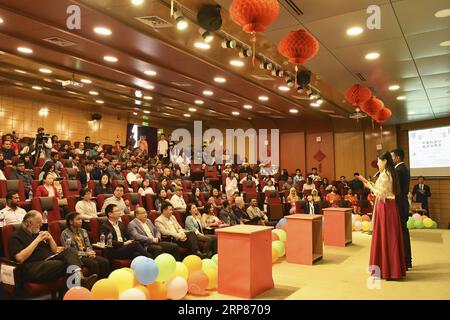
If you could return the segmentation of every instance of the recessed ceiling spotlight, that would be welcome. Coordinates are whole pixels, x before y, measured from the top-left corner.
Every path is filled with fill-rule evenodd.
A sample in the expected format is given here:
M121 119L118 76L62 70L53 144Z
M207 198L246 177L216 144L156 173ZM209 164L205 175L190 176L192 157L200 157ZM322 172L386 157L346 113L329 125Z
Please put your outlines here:
M89 91L89 94L94 95L98 95L100 94L96 91Z
M143 113L148 114L152 113L151 112L147 110L144 110Z
M154 88L154 86L149 84L145 85L143 85L144 88L148 90L153 90Z
M144 98L143 96L144 100L151 100L154 98L150 96L144 96Z
M359 27L352 27L348 29L347 28L346 34L350 36L355 36L359 35L363 33L363 28Z
M414 115L417 113L415 111L412 111L408 112L408 115Z
M4 23L4 19L0 17L0 24Z
M181 12L177 11L176 11L174 15L176 23L176 25L178 30L185 30L188 26L188 24L185 17L183 16Z
M133 112L133 115L137 116L139 114L137 112Z
M274 76L279 77L283 77L284 73L284 71L280 69L275 69L273 70L272 70L271 74Z
M390 91L395 91L399 89L401 87L398 85L393 85L389 86L389 88Z
M289 88L293 87L295 83L294 80L294 79L287 77L286 80L287 85Z
M198 110L195 108L189 108L188 110L191 112L195 112Z
M310 106L315 107L320 107L320 104L319 104L315 102L311 103L310 102Z
M184 114L184 117L191 117L191 115L189 114Z
M244 58L246 58L252 56L252 50L249 48L244 48L239 51L239 57Z
M25 47L18 47L17 50L22 53L28 54L32 54L33 52L33 50L29 48Z
M401 100L399 101L403 100L406 100L406 96L399 96L398 95L397 100Z
M131 3L136 6L142 5L144 2L144 0L131 0Z
M39 70L41 73L50 74L53 72L49 69L45 68L40 68Z
M15 72L23 74L27 74L27 72L23 70L17 69L15 69Z
M316 100L316 103L320 105L323 104L323 100L324 99L320 98Z
M118 61L118 58L117 58L113 56L104 56L104 59L105 61L114 63Z
M368 60L374 60L379 58L380 54L376 52L373 52L366 54L365 58Z
M200 28L199 31L202 37L204 42L208 43L212 41L214 37L212 33L209 31L202 28Z
M203 93L203 95L210 96L214 95L213 94L213 92L209 90L204 90Z
M272 70L273 66L274 65L270 62L261 62L260 65L260 69L268 70Z
M142 103L143 102L139 100L135 100L135 104L137 105L141 105Z
M196 42L195 41L194 46L199 49L206 50L210 49L210 45L208 43L202 42Z
M446 46L450 46L450 39L449 41L445 41L440 43L440 46L445 47Z
M299 113L298 112L298 109L290 109L289 112L295 114Z
M38 86L32 86L32 89L37 90L42 90L42 87Z
M233 110L232 115L237 116L241 115L240 114L239 112L235 111L234 112Z
M440 10L435 13L435 17L439 18L443 18L448 17L450 16L450 9L442 9L444 10Z
M236 48L237 42L234 40L230 40L224 39L226 40L223 40L221 44L222 48L227 48L231 49L232 48Z
M81 82L86 84L90 84L93 82L91 80L87 79L81 79Z
M203 105L204 103L204 101L200 100L195 100L195 104L199 105Z
M148 70L144 71L145 74L149 76L156 76L157 74L157 72L153 70Z
M100 104L104 104L104 101L102 100L96 100L96 103Z
M239 60L231 60L229 63L233 66L237 67L241 67L244 66L244 62Z
M220 83L225 83L226 81L227 80L223 77L215 77L214 80L215 82Z
M112 33L113 32L109 29L104 27L95 27L94 30L97 34L105 36L110 36Z
M135 93L135 97L140 98L144 95L143 94L142 91L138 90L136 90Z
M247 104L243 106L244 108L245 109L249 110L253 108L253 107L254 106L250 105Z
M270 99L266 96L260 96L257 98L261 101L267 101Z
M283 91L288 91L291 89L287 86L280 86L279 85L278 90Z

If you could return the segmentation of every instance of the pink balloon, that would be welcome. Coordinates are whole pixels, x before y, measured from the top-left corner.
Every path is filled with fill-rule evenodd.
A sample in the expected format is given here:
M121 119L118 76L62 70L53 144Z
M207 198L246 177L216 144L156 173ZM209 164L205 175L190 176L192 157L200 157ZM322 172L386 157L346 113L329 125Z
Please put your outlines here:
M171 280L167 283L167 297L172 300L179 300L183 298L187 294L188 290L188 285L187 281L183 278L179 276L177 276Z
M414 220L422 220L422 218L420 214L416 213L414 214L412 215L414 216L412 216Z
M357 231L361 230L362 226L362 223L360 221L356 221L354 225L355 227L355 231Z

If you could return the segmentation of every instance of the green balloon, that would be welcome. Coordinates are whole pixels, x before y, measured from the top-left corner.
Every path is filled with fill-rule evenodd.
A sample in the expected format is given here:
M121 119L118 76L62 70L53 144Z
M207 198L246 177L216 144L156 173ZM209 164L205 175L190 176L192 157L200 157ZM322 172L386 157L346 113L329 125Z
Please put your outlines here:
M280 240L277 240L272 242L272 248L275 248L277 251L279 255L278 257L281 257L285 255L285 247L284 243Z
M202 262L202 269L211 268L217 269L217 265L213 260L209 259L203 259Z
M158 276L155 281L166 281L176 275L176 261L175 259L172 255L165 253L156 257L154 261L158 267L159 271Z
M436 229L438 226L436 222L437 221L433 221L432 227L430 228Z
M408 220L406 224L408 229L414 229L414 220L412 219L413 220Z
M280 229L277 229L273 230L273 233L277 234L280 240L284 242L286 241L286 232L284 230Z
M418 220L414 221L414 227L418 229L420 229L424 228L423 221L421 220Z
M216 254L210 259L215 262L218 267L218 254Z

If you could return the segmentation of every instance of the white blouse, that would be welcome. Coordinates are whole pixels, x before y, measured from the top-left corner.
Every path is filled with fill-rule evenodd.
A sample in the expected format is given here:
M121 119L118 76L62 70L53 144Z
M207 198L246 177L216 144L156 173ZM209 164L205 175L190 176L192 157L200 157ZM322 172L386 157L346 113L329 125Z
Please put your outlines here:
M393 192L393 180L391 175L388 171L384 170L385 171L381 172L375 184L372 182L370 182L370 188L373 192L377 199L381 200L390 199L395 199L395 195Z
M140 189L139 187L138 193L143 197L147 196L146 195L146 194L150 194L154 195L155 194L153 190L150 186L146 187L145 189L141 187Z

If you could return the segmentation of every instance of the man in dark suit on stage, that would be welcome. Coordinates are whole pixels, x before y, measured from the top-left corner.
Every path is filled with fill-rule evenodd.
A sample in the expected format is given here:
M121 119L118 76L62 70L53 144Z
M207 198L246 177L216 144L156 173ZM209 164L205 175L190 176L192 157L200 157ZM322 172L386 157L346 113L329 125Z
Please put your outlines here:
M425 184L424 183L424 178L425 177L421 176L418 179L418 184L415 185L413 189L412 194L415 198L415 201L421 203L422 205L422 209L426 209L426 215L429 216L428 198L431 196L431 191L429 186Z
M399 180L400 184L400 194L396 196L396 201L399 211L400 216L404 242L404 248L406 263L406 268L412 268L412 262L411 245L409 231L406 225L408 219L409 213L409 205L408 198L410 179L410 172L408 168L403 161L404 157L404 151L401 149L396 149L390 152L395 165L395 169L398 175Z

